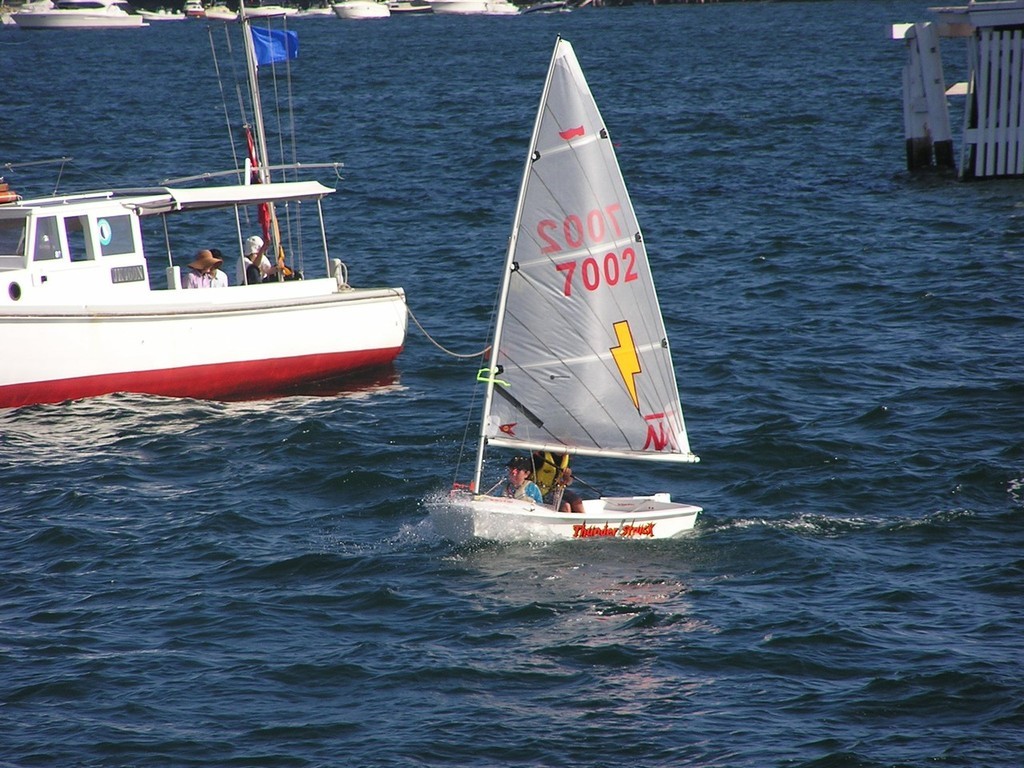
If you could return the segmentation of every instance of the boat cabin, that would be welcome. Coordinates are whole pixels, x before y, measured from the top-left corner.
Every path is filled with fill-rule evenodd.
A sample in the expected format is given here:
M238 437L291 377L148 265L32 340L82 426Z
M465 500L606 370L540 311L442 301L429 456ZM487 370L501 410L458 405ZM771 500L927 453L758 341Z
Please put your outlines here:
M23 308L30 306L130 304L153 296L143 239L141 218L150 215L173 216L212 209L235 209L262 204L312 201L317 208L317 236L305 241L322 246L326 274L334 275L338 268L328 258L319 201L333 190L316 182L287 182L273 184L186 188L156 188L49 197L0 204L0 307ZM184 249L176 265L167 242L167 287L180 288L180 268L194 256L194 248ZM234 283L235 264L231 261L223 267ZM239 217L231 216L236 227ZM236 231L240 248L242 236Z
M38 304L129 301L132 294L147 294L150 288L138 212L111 196L54 198L0 206L0 275L4 277L0 304L17 303Z

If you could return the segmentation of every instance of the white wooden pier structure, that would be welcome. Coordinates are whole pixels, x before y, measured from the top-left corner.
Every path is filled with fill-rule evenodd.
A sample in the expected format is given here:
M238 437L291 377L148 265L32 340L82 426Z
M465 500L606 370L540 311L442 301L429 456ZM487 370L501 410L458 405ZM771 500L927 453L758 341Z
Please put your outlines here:
M1024 0L996 0L992 2L970 2L967 6L932 8L938 17L937 21L892 25L892 38L906 41L908 56L903 73L903 107L908 170L931 166L956 168L947 97L965 95L963 135L958 175L964 179L1024 177ZM968 81L945 88L939 38L966 38Z

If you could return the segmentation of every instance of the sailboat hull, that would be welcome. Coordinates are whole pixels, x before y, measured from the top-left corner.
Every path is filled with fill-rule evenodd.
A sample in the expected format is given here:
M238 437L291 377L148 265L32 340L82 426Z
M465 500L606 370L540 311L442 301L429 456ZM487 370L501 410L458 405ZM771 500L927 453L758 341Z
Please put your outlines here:
M584 513L563 513L531 502L507 498L465 494L456 492L448 499L433 506L430 516L435 529L441 535L454 541L463 541L475 538L504 541L508 540L659 539L675 538L692 532L701 507L672 502L668 494L656 494L652 496L606 497L584 500Z

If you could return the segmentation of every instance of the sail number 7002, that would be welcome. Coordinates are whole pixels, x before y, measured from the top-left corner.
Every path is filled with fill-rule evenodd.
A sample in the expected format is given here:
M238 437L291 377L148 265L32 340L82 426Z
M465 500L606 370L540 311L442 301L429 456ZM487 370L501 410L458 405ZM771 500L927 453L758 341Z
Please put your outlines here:
M537 235L543 244L541 252L548 255L568 250L577 250L586 246L596 246L619 239L623 236L623 230L619 220L622 212L620 204L614 203L601 208L592 209L584 216L569 213L561 223L551 219L543 219L536 224ZM629 282L637 279L635 250L628 246L619 253L609 252L600 260L592 256L581 259L556 263L556 269L565 276L563 291L565 296L570 296L577 269L584 288L589 291L595 290L602 285L613 286L620 282Z
M611 287L620 282L630 282L639 278L636 269L636 251L631 247L626 247L621 253L611 252L606 253L601 263L595 257L589 256L583 259L556 263L555 268L564 275L563 294L567 297L571 296L573 282L578 266L583 287L590 292L596 290L603 284Z

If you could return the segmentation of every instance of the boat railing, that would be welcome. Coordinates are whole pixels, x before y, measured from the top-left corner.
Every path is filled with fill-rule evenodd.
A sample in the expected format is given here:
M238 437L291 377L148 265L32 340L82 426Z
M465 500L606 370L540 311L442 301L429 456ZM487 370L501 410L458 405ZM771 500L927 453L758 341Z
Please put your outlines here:
M169 186L207 180L228 176L234 176L244 182L250 177L250 170L246 168L238 168L229 170L210 172L189 176L163 180L159 184ZM344 168L344 163L338 162L314 163L298 163L292 163L267 166L267 170L271 172L296 172L306 170L329 168L333 170L337 178L341 180L340 169Z

